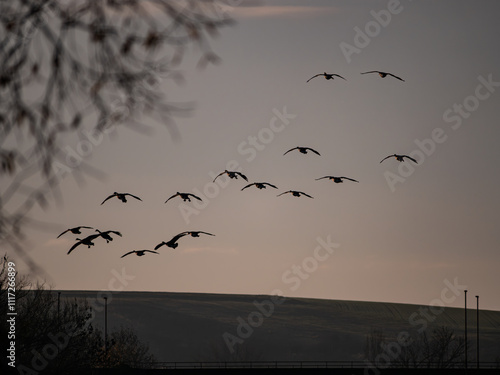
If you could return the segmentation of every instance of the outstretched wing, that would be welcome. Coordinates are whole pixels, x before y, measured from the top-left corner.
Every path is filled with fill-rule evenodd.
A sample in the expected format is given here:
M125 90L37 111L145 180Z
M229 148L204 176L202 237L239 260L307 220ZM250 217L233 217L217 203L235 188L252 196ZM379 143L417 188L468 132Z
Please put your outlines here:
M336 76L345 80L347 80L345 78L337 74L332 74L332 76Z
M179 195L180 194L175 193L177 194L175 194L168 198L165 202L166 203L171 199Z
M161 243L155 246L154 250L158 250L161 246L166 245L166 242L162 241Z
M128 255L137 252L134 250L129 252L128 252L121 256L120 258L122 258Z
M72 229L68 229L64 231L59 235L56 237L58 238L67 232L71 230Z
M92 241L97 238L101 236L101 233L97 233L99 234L94 234L90 235L83 239L83 241Z
M404 79L401 78L391 73L386 73L389 75L404 82Z
M320 76L324 76L324 74L322 73L318 74L317 74L312 77L309 79L308 79L306 83L313 79L314 78Z
M307 147L305 148L311 151L320 156L321 156L319 152L311 148Z
M275 185L268 183L264 182L264 184L268 185L276 189L278 189Z
M247 185L242 188L241 191L251 186L257 184L255 183L251 183Z
M310 198L314 198L312 196L308 195L309 194L302 192L298 192L301 194L306 196Z
M240 172L236 171L235 173L236 173L242 178L246 181L248 181L247 177L243 174Z
M69 254L78 246L83 242L80 241L78 242L77 242L71 247L67 253L68 254Z
M389 158L396 156L394 155L390 155L386 157L379 162L381 163L385 160Z
M220 173L214 178L213 182L215 182L216 179L220 176L226 173L225 171L224 171Z
M405 155L402 156L405 157L409 159L415 163L418 164L418 162L413 158L409 156Z
M146 250L143 251L145 252L149 252L157 254L160 254L156 251Z
M291 151L296 150L294 149L299 149L299 147L296 147L292 148L284 153L283 155L285 155Z
M369 71L365 72L360 73L362 74L375 73L379 73L379 71Z
M121 233L117 231L109 230L110 231L106 231L106 233L112 233L117 235L121 237L122 237L122 234Z
M287 193L291 193L290 189L289 191L284 192L277 195L277 197L278 197Z
M202 199L195 195L190 193L187 194L199 200L200 201L202 201Z
M138 200L142 201L142 199L134 195L129 193L125 193L125 195L128 195Z
M341 179L345 179L355 182L360 182L358 181L350 178L344 177L340 177Z
M173 243L174 243L182 237L188 234L190 232L183 232L181 233L180 233L176 235L168 242Z
M326 179L325 178L331 179L334 177L332 176L325 176L320 178L314 179L316 180Z
M212 236L216 236L215 235L207 232L199 231L196 233L201 233Z
M101 205L107 201L107 200L111 199L111 198L116 196L117 195L113 194L109 196L105 199L103 201L101 204Z

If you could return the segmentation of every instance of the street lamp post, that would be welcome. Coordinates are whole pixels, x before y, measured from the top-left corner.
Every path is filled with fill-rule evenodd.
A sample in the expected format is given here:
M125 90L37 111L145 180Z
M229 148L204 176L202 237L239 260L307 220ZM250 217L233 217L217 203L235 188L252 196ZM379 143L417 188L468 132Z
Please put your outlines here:
M468 366L467 359L467 353L468 349L467 344L467 290L464 290L465 296L465 336L465 368L466 370Z
M478 370L480 366L479 357L479 297L480 296L476 295L477 304L476 313L476 330L477 328L476 335L476 352L477 364L477 368Z
M107 297L103 297L105 301L105 355L107 359L107 351L108 349L107 344L108 340L107 335Z

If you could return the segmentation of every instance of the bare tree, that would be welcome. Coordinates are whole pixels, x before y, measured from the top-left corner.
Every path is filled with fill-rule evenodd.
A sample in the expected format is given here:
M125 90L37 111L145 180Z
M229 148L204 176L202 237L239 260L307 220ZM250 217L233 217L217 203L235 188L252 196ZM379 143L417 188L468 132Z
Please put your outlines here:
M403 345L394 338L389 340L381 330L373 330L366 336L365 345L365 357L369 362L375 366L406 368L447 368L461 366L464 360L465 350L465 340L463 336L457 336L451 328L442 326L432 329L431 336L427 331L411 333ZM392 343L388 345L388 340Z
M364 351L365 359L371 362L372 364L377 365L379 356L383 351L383 345L386 340L386 336L383 331L378 329L372 328L368 334L365 339L365 344Z
M103 354L100 361L100 365L104 367L116 367L149 368L157 360L153 355L149 353L149 346L140 340L135 330L129 327L120 327L120 329L111 333L108 345L109 348L105 354L103 347L101 346L101 353Z
M86 176L100 176L100 172L84 161L87 155L75 154L68 159L68 150L63 147L63 140L80 139L85 134L95 140L119 126L127 126L140 132L148 130L144 123L146 117L166 126L173 139L180 136L173 120L177 116L190 114L192 104L170 102L159 88L160 78L164 89L171 82L180 82L182 77L178 69L187 46L196 45L200 52L200 68L219 59L209 44L221 27L231 23L226 10L228 6L220 0L14 0L0 2L0 245L12 247L34 271L40 271L20 242L25 238L25 226L44 228L43 223L36 222L28 215L35 206L45 207L60 197L58 186L63 178L70 175L79 181Z
M0 340L3 348L9 348L14 341L14 360L3 355L0 361L1 371L14 370L7 363L12 362L20 373L53 373L68 374L97 367L116 367L124 364L134 367L144 367L155 360L149 352L148 346L140 340L133 329L122 328L110 333L110 350L105 350L103 333L92 325L93 319L92 309L87 301L74 299L59 301L57 294L40 284L34 284L21 277L22 282L16 282L18 287L22 285L24 289L16 289L15 309L16 315L7 315L7 310L1 315L8 318L0 320ZM0 260L0 309L6 309L8 302L9 267L10 261L5 257ZM11 325L7 319L14 317L14 330L10 329Z

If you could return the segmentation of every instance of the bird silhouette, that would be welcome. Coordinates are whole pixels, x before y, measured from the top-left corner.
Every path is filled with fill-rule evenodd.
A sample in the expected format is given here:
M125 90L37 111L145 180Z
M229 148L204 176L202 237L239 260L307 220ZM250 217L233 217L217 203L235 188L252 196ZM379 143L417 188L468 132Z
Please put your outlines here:
M120 193L114 192L114 193L106 198L101 204L101 205L105 203L108 200L114 197L116 197L122 201L124 203L128 202L127 201L126 197L127 195L132 197L138 200L142 201L142 199L136 196L129 193Z
M213 182L220 176L224 174L227 174L229 178L233 179L238 178L238 175L246 181L248 181L247 177L241 173L237 171L231 171L225 170L217 175L214 179Z
M130 254L134 253L138 256L144 256L146 252L155 253L155 254L159 254L158 252L150 250L134 250L129 252L128 252L121 256L121 258L122 258Z
M343 181L344 179L356 182L360 182L358 181L350 178L344 177L326 176L323 177L315 179L318 180L324 179L326 178L331 180L335 182L336 183L343 183Z
M70 254L74 249L80 245L87 245L88 247L89 248L94 245L93 241L101 235L99 234L93 234L82 239L78 238L75 239L78 240L69 250L67 254Z
M418 162L413 158L409 156L405 155L392 154L394 155L390 155L381 160L380 163L381 163L385 160L389 158L394 157L400 162L403 162L405 157L409 159L415 163L418 164Z
M388 75L393 77L404 82L405 80L393 74L387 72L375 71L367 71L369 72L364 72L360 74L377 73L378 73L381 78L385 78Z
M317 77L322 76L327 80L333 80L335 76L343 79L346 80L345 78L337 74L330 74L325 72L323 73L317 74L307 80L307 82L308 82L314 78Z
M310 198L314 198L313 197L305 193L298 191L290 190L285 192L284 192L276 196L278 196L278 197L284 194L290 193L294 196L296 197L300 197L302 195L306 196Z
M188 232L183 232L176 235L170 240L167 242L163 241L157 245L156 245L154 249L157 250L162 246L165 245L169 247L174 249L178 247L178 245L177 241L182 237L188 234Z
M216 236L215 235L207 232L199 231L187 231L182 233L184 233L184 235L191 235L193 237L199 237L200 234L204 234L212 236Z
M56 237L58 238L67 232L70 232L74 234L81 234L81 230L82 228L93 229L92 227L86 226L79 226L71 228L70 228L64 231Z
M191 235L193 237L199 237L201 233L202 234L211 235L209 236L214 236L216 235L207 232L199 231L186 231L180 233L176 235L170 240L167 242L163 241L157 245L156 245L154 249L157 250L162 246L166 245L167 246L175 249L176 247L177 249L178 245L177 241L182 237L187 235Z
M259 189L265 189L267 185L273 188L277 189L277 187L276 186L266 182L256 182L247 185L241 189L241 191L249 187L254 185Z
M186 201L190 202L191 201L190 196L200 201L202 201L202 199L195 195L190 193L183 193L177 192L177 193L168 198L165 202L166 203L171 199L175 197L179 196L184 200L182 201Z
M102 232L98 229L95 230L98 232L99 232L99 236L105 239L107 243L108 243L114 239L108 234L112 233L122 237L122 235L120 232L111 230L106 231Z
M307 147L297 147L299 146L292 148L284 153L283 155L285 155L290 152L296 149L301 153L303 154L307 154L308 149L309 150L318 155L320 155L321 154L317 151L311 148Z

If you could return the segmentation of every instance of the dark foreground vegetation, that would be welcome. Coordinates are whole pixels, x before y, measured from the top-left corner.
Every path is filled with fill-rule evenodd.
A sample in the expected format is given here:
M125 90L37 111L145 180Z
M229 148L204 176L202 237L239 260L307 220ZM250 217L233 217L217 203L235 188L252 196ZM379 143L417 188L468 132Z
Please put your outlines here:
M149 352L148 346L140 341L132 328L122 327L109 333L106 341L104 332L95 325L93 309L86 300L60 300L57 295L43 285L34 283L12 271L11 263L5 255L0 261L0 332L0 340L2 351L0 373L5 374L9 373L32 374L44 373L51 374L72 374L86 371L91 368L115 368L123 366L139 368L146 368L156 359ZM15 283L10 282L15 278Z

